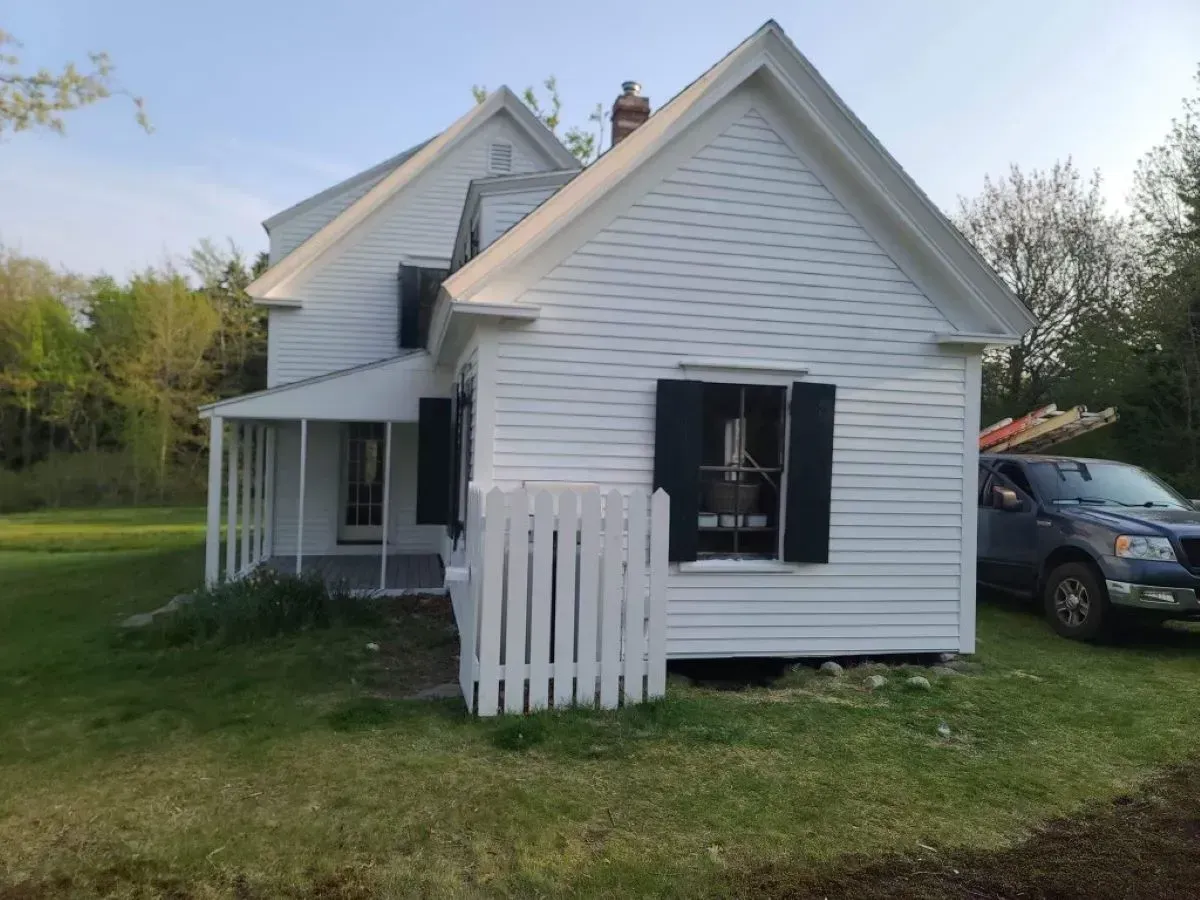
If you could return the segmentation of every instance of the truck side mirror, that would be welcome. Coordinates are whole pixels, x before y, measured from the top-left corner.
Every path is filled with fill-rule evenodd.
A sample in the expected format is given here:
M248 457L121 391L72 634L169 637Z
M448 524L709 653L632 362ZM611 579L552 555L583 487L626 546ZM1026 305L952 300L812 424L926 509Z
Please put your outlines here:
M997 485L993 487L993 505L995 508L1007 511L1016 511L1022 509L1023 504L1020 498L1013 489Z

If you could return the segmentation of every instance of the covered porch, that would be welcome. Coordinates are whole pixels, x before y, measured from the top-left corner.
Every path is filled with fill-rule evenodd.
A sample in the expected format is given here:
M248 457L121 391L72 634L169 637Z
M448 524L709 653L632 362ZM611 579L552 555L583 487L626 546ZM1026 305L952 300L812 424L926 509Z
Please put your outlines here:
M206 584L241 578L260 566L291 574L315 574L356 591L393 595L444 591L440 551L445 530L416 522L416 458L420 396L439 395L425 353L415 353L213 404L201 411L211 421L205 568Z

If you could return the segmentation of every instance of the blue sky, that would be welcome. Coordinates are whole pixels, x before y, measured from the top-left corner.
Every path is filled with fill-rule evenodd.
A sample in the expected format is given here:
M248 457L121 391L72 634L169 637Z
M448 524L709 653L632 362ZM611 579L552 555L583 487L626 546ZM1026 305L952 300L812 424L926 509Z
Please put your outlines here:
M179 257L200 238L233 239L249 253L266 247L261 219L442 129L471 105L471 84L523 86L557 75L567 124L581 122L597 101L609 108L622 80L638 79L657 108L768 18L774 17L868 126L943 209L979 189L984 173L1002 173L1010 162L1042 167L1071 154L1083 169L1101 169L1111 201L1123 201L1137 158L1163 136L1200 62L1200 3L1190 0L825 0L798 2L646 0L640 3L608 3L327 0L165 2L161 0L0 0L0 25L23 41L26 61L54 66L98 48L111 53L123 84L145 97L156 133L143 135L121 97L70 116L67 136L19 134L0 142L0 242L76 270L118 274Z

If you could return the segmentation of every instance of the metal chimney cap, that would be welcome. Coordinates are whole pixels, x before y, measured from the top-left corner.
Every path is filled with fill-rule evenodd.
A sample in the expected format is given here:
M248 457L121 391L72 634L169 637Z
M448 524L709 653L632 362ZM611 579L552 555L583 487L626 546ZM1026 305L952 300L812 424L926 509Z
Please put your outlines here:
M626 81L622 83L622 90L624 95L629 96L639 96L641 91L641 83L634 81Z

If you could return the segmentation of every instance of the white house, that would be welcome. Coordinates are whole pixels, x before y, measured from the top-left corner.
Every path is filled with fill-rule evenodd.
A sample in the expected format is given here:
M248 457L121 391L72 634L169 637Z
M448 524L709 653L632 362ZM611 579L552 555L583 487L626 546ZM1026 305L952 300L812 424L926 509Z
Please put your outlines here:
M662 487L670 497L669 546L663 583L666 657L787 656L973 650L975 622L976 462L982 349L1015 341L1034 319L775 25L770 21L654 114L632 82L615 102L613 148L584 170L510 91L503 87L435 137L268 220L272 266L249 290L269 311L268 390L213 404L207 575L211 581L265 563L291 569L315 566L386 589L441 588L444 567L461 563L462 530L470 531L468 483L485 489L639 493ZM223 491L233 521L222 566L219 535Z

